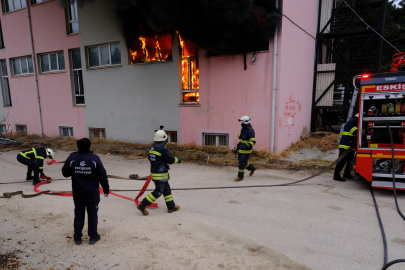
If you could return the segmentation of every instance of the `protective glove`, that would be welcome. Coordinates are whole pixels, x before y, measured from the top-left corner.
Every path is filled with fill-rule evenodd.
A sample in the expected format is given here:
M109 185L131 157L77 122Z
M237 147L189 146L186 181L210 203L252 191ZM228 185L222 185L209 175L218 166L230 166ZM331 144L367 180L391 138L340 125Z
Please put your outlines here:
M178 157L177 156L178 162L179 163L181 163L181 159Z

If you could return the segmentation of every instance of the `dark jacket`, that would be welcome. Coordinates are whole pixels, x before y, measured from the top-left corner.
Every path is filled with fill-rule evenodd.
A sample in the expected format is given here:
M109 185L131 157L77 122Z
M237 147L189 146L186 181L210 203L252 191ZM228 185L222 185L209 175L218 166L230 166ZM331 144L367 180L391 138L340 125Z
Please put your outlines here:
M39 173L42 175L44 175L43 171L43 167L44 159L46 158L47 154L45 149L43 148L30 148L20 152L19 155L23 156L23 157L34 161L38 163L39 167Z
M168 172L169 168L168 164L174 164L182 162L179 158L173 156L169 151L165 145L165 142L156 142L150 147L148 158L150 162L151 166L151 172L152 180L159 180L163 182L168 181L170 178Z
M237 136L239 136L240 142L238 143L239 153L240 154L248 154L252 153L253 146L256 143L255 134L253 127L249 124L242 124L242 126L241 133Z
M109 194L109 186L106 171L99 157L91 151L79 151L71 154L66 161L62 169L62 173L64 177L72 177L73 199L83 202L92 202L100 200L99 189L99 184L101 185L105 194Z
M340 150L341 149L348 149L352 146L352 149L356 149L357 138L358 130L358 118L354 117L353 117L345 124L344 128L339 145Z

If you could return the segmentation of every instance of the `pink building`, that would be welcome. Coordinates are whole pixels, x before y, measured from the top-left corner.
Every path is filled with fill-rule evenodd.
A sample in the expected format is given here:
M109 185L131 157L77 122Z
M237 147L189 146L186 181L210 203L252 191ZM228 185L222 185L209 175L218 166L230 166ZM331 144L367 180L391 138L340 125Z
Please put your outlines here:
M77 13L74 8L65 12L58 1L32 0L29 7L30 17L28 17L25 0L3 1L1 19L3 47L0 51L0 58L2 65L2 79L1 77L4 111L4 116L14 131L21 132L26 131L30 134L40 134L42 129L43 134L50 136L65 134L73 135L77 137L87 137L85 107L81 105L74 92L71 69L72 65L72 50L80 47L77 25L74 18ZM33 38L33 49L34 59L32 59L32 51L30 39L30 30ZM39 120L39 106L41 113L41 121ZM38 107L37 88L40 102ZM70 19L65 17L72 15Z

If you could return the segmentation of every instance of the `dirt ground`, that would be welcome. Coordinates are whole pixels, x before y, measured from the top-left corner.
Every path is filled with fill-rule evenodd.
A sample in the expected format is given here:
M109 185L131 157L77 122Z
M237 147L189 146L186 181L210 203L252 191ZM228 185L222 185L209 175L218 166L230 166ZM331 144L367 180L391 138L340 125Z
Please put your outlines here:
M383 260L383 245L372 199L366 183L362 181L332 182L329 173L295 186L284 187L173 191L174 202L182 207L179 212L168 214L162 197L157 200L159 208L149 210L149 216L143 216L131 201L113 196L106 198L102 197L99 208L99 232L102 238L95 246L88 244L87 229L85 224L83 244L79 247L72 241L73 229L74 205L71 197L44 195L38 197L25 199L18 195L8 199L0 199L0 254L15 253L20 269L278 269L298 270L353 269L381 269ZM192 187L214 187L277 184L299 180L310 174L303 172L263 169L258 170L253 177L246 176L244 181L237 183L233 181L237 173L237 167L199 164L186 162L171 166L171 188ZM396 212L392 191L375 190L387 236L389 260L404 258L405 234L403 221ZM17 150L0 154L0 183L24 181L16 184L0 184L0 193L21 190L28 194L34 193L31 182L24 182L26 168L16 161ZM130 174L149 175L149 163L146 159L128 160L112 155L100 155L108 174L126 177ZM110 189L140 189L145 181L110 179ZM54 179L63 179L60 172L61 164L45 165L44 172ZM70 190L71 182L67 180L54 182L41 187L53 190ZM60 149L55 155L55 160L64 160L69 154ZM138 192L116 192L123 195L134 198ZM400 208L405 209L402 192L399 196ZM404 269L404 264L397 264L388 269Z

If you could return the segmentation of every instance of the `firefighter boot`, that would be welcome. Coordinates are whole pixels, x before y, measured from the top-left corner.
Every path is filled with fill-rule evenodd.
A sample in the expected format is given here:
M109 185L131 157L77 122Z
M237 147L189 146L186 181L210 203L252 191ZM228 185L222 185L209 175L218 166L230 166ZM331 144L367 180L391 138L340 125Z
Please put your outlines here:
M252 164L248 164L250 165L246 168L249 170L250 170L249 176L253 176L254 173L256 169Z
M38 179L33 179L33 184L32 182L33 186L35 186L40 183L39 179L37 178Z
M26 179L27 181L32 180L35 178L30 174L32 173L27 173Z
M243 178L238 177L234 179L236 180L234 181L237 181L238 182L243 180Z
M173 213L171 212L179 211L180 207L181 206L176 205L174 208L170 209L168 209L168 213Z
M149 214L148 210L147 212L146 209L146 205L142 204L144 203L142 201L137 207L137 209L141 211L144 216L145 214L145 216Z
M342 182L346 180L339 175L335 175L333 179L334 180L338 181L342 181Z

